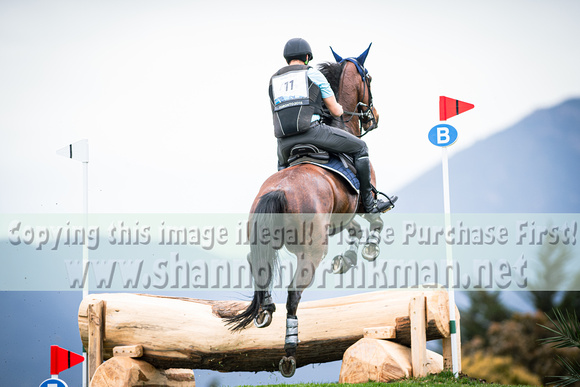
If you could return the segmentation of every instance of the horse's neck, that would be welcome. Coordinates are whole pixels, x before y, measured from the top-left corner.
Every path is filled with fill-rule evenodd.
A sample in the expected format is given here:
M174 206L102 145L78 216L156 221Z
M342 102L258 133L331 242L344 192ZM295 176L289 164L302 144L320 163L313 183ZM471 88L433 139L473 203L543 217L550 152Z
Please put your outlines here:
M354 116L355 117L352 117L348 123L345 123L345 130L350 133L356 136L359 136L360 134L359 120L358 117ZM355 111L353 110L347 110L350 111Z
M354 64L347 62L343 70L340 83L338 101L346 112L356 112L357 106L360 100L359 77L358 72ZM358 117L344 113L343 118L345 120L344 129L348 132L354 135L360 135L360 130Z

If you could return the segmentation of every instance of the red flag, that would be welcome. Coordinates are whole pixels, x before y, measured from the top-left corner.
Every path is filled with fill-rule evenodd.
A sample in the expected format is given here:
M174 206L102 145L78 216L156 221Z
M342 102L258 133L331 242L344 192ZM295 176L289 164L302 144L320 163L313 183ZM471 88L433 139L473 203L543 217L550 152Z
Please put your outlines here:
M439 104L440 110L440 121L444 121L451 117L455 116L471 109L474 108L474 105L469 103L464 102L454 99L442 96L440 96L440 100Z
M50 375L57 375L61 372L67 369L84 361L84 357L55 345L51 345L51 368Z

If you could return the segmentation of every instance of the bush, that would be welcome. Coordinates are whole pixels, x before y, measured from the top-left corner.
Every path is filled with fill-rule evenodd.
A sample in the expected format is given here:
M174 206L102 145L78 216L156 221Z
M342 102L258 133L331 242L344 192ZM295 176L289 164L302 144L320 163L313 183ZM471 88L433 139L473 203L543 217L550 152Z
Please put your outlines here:
M501 322L492 323L486 333L487 341L476 338L463 345L463 355L466 360L480 352L482 356L491 358L498 357L507 357L512 359L513 365L524 367L529 373L537 376L543 384L555 381L553 376L566 374L566 372L555 358L559 356L576 361L580 361L580 350L576 348L553 348L539 343L540 340L550 337L550 332L540 326L554 326L542 312L532 315L514 314L511 319ZM462 364L467 364L465 359Z
M489 382L505 384L518 384L540 386L541 382L540 378L529 371L526 367L516 364L513 359L507 356L499 356L485 355L482 350L469 356L463 358L462 363L463 372L472 377L484 379Z

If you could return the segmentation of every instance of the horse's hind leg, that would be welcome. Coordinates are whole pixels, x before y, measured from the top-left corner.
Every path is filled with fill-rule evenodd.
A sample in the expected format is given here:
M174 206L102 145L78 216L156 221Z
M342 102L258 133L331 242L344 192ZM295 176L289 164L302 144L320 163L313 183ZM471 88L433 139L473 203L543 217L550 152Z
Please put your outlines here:
M255 317L254 322L255 326L259 328L263 328L267 327L271 324L272 320L272 314L275 312L276 308L271 297L271 291L264 291L265 294L260 306L260 310L259 314Z
M301 298L302 290L288 290L287 306L286 332L284 348L286 353L286 355L280 362L279 366L281 374L286 377L290 377L293 376L296 368L296 352L299 340L298 339L298 323L297 310L300 299Z
M314 279L314 274L320 259L314 261L306 257L309 255L305 254L301 254L296 256L298 257L298 263L296 273L289 288L286 307L287 311L285 345L284 345L286 356L282 358L279 364L279 368L282 375L286 377L293 377L296 367L296 353L299 341L298 338L298 322L297 311L302 293L311 283Z
M271 296L271 290L259 290L255 292L258 293L258 297L260 310L254 320L255 327L262 328L268 327L272 321L272 314L275 312L276 308ZM252 266L251 253L249 253L247 258L251 268Z

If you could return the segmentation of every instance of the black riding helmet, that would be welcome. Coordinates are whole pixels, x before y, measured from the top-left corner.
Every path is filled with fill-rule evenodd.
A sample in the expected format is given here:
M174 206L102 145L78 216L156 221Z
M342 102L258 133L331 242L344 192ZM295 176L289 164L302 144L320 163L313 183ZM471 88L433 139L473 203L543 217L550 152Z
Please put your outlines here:
M298 59L302 60L306 62L313 59L313 56L311 48L308 42L301 38L294 38L289 40L286 44L284 48L284 57L288 63L293 59ZM306 55L308 55L308 59L306 59Z

